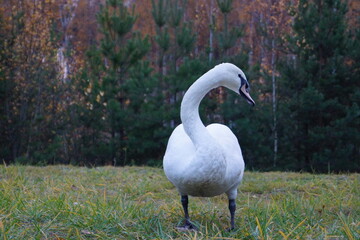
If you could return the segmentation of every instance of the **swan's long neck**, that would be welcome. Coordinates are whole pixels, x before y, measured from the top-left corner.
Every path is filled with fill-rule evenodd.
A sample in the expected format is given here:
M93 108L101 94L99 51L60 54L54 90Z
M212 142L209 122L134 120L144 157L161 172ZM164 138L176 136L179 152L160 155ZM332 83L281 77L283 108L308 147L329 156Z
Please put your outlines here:
M212 138L206 129L200 118L199 113L199 106L201 101L208 92L214 88L219 87L219 82L213 72L210 71L202 76L198 80L194 82L185 94L182 101L181 106L181 111L180 115L183 126L185 131L191 139L197 148L203 144L209 142Z

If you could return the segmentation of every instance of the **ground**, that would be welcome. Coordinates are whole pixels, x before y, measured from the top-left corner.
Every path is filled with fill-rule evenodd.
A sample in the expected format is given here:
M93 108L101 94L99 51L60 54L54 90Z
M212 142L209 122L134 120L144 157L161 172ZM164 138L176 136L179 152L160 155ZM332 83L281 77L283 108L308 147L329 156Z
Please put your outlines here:
M229 214L225 195L212 198L189 198L190 217L199 228L199 232L178 232L176 226L182 223L183 215L180 200L176 190L166 178L161 168L133 167L117 168L111 167L89 168L66 166L33 167L27 166L0 166L0 239L7 239L360 239L360 174L327 174L319 175L304 173L274 172L261 173L257 172L245 172L243 183L239 187L236 216L236 230L229 232L225 231L229 226Z

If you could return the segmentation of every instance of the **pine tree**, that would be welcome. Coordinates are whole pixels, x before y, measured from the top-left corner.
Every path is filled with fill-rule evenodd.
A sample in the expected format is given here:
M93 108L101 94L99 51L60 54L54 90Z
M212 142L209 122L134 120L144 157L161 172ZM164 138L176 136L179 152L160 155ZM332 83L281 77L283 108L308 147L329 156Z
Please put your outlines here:
M98 20L103 37L100 43L100 47L95 49L89 53L88 67L83 78L84 97L86 100L86 108L83 113L90 135L86 136L85 142L89 143L84 150L86 157L90 164L98 164L111 163L115 165L120 164L125 164L128 149L129 131L128 126L132 124L134 120L134 116L130 114L131 99L129 93L126 89L131 77L131 71L139 65L142 59L147 53L149 49L149 43L147 38L142 38L139 33L131 31L137 18L134 13L134 9L130 10L124 5L122 0L107 0L104 7L102 6L98 15Z
M229 29L228 15L230 14L233 9L232 5L233 1L234 0L217 0L217 3L220 10L223 16L223 27L222 31L217 34L218 36L218 40L221 52L223 54L226 56L230 56L229 50L233 47L234 47L237 40L243 35L242 26L232 27L234 28Z
M284 128L282 142L289 144L283 147L282 156L296 163L295 168L310 171L326 171L348 169L359 169L359 165L353 165L359 158L359 138L354 136L351 132L359 133L359 124L356 128L353 121L359 121L356 117L359 112L359 108L352 98L359 87L358 81L349 76L350 66L347 59L350 55L350 50L347 43L350 39L345 20L346 4L339 0L328 0L308 1L300 0L298 7L298 11L295 17L293 29L295 34L290 38L291 48L295 57L282 68L282 97L287 100L282 102L282 110L289 117L281 123Z
M170 44L170 38L168 30L166 26L168 15L168 1L160 0L156 3L152 0L152 14L156 27L156 35L155 39L159 47L157 59L159 77L162 83L162 78L165 72L165 55L168 50L169 50Z
M194 80L193 77L189 78L184 78L184 68L189 67L188 63L191 59L190 55L193 51L196 39L191 27L191 22L185 21L184 17L187 1L172 0L168 1L159 0L156 2L153 0L153 17L157 27L157 34L155 39L160 50L160 61L158 66L159 70L159 77L163 91L164 98L163 115L163 120L169 134L176 125L180 123L179 118L179 109L181 97L185 90L190 84ZM195 70L192 67L189 71ZM196 75L193 71L192 73Z

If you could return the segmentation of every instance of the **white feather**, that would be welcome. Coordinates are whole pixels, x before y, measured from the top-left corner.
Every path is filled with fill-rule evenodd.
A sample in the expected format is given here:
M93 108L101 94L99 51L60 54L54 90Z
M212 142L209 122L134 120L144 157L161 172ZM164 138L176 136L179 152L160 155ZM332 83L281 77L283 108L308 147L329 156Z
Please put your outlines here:
M223 63L210 70L198 79L188 90L184 96L181 106L181 117L182 123L175 128L169 139L165 155L163 161L164 170L167 177L177 188L181 195L187 195L205 197L210 197L226 193L230 199L235 199L237 194L237 188L242 179L245 165L240 147L237 138L227 126L219 124L212 124L206 127L203 124L199 116L198 108L203 97L212 89L220 86L224 86L238 93L241 82L239 74L246 79L244 74L239 68L232 64L228 63Z

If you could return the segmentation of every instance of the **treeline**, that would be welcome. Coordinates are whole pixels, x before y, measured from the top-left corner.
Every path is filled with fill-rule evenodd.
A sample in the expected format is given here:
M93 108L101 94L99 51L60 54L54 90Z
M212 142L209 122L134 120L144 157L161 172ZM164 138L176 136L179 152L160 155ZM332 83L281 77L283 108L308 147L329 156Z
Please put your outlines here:
M232 62L244 71L251 85L251 94L257 104L253 109L237 96L221 88L212 91L202 103L200 111L204 123L218 122L228 125L239 138L247 168L259 170L298 170L321 172L360 171L360 33L357 20L347 18L348 5L341 0L295 1L291 4L286 1L264 1L269 7L265 14L260 14L259 21L241 22L233 16L235 2L228 0L210 1L210 16L204 29L208 34L207 43L199 40L200 33L194 27L194 21L200 21L190 17L191 1L181 0L152 0L148 13L151 17L145 21L155 29L153 35L144 34L137 22L145 20L135 10L137 5L129 5L120 0L106 0L96 14L97 31L90 30L90 44L83 59L74 61L74 42L66 32L71 14L56 15L54 9L64 12L66 8L60 8L51 1L32 2L24 0L15 8L1 8L0 28L0 159L5 163L44 165L48 164L105 165L121 166L131 164L161 165L167 141L174 127L180 123L179 110L182 97L187 88L200 76L215 65L222 62ZM249 31L258 36L256 40L249 40Z

